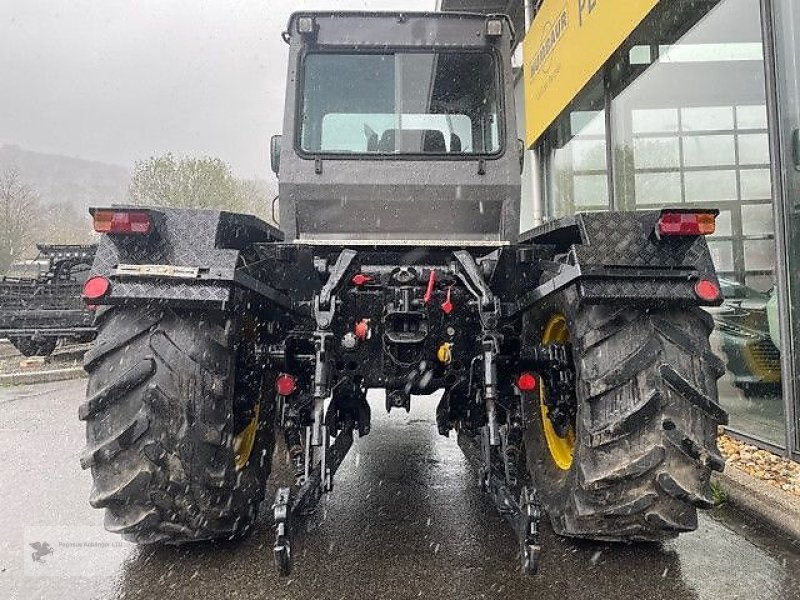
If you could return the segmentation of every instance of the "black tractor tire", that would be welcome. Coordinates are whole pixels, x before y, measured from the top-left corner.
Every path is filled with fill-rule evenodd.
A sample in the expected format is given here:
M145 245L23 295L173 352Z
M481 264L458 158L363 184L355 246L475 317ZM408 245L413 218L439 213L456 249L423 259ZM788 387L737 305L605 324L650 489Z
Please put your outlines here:
M94 484L90 497L91 506L106 509L105 528L133 542L176 544L203 540L239 538L252 529L270 471L274 439L274 395L262 393L263 378L242 367L236 323L222 314L145 308L102 308L98 313L99 336L83 362L89 376L86 402L79 408L79 418L87 422L87 447L81 458L82 468L91 468ZM252 395L252 415L258 403L260 418L250 459L237 470L234 440L237 427L236 407L243 394Z
M14 337L9 340L23 356L28 357L48 356L53 353L57 344L57 338L53 337L40 338L24 337Z
M710 351L709 337L713 329L712 317L699 308L648 309L629 306L581 305L573 289L560 293L549 305L525 318L524 343L537 344L550 317L558 312L567 318L575 365L577 410L573 459L568 471L556 466L544 437L539 392L526 394L526 463L557 535L605 541L662 541L697 528L697 510L712 507L710 477L712 470L722 471L725 465L716 445L718 426L727 422L727 413L717 404L717 381L724 371L723 362Z

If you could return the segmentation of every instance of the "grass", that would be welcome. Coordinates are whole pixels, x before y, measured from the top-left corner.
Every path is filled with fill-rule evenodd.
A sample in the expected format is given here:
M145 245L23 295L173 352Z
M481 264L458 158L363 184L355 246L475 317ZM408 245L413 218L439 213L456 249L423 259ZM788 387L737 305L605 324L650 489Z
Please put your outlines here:
M717 507L724 505L727 501L727 493L719 484L715 483L711 483L711 496L714 506Z

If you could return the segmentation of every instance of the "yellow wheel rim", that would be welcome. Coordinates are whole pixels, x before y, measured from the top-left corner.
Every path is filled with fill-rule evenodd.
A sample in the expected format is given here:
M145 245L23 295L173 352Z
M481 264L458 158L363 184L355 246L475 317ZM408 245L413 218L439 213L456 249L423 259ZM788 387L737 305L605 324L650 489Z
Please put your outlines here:
M243 431L234 438L235 467L238 472L246 466L250 458L256 439L259 421L260 406L257 403L254 408L254 414L253 418Z
M576 442L576 436L574 427L570 427L565 437L559 437L548 415L548 408L545 402L545 393L544 386L540 384L540 411L545 438L552 460L559 469L566 471L571 468ZM542 344L549 344L566 343L571 340L566 318L560 314L552 316L545 327L542 338Z

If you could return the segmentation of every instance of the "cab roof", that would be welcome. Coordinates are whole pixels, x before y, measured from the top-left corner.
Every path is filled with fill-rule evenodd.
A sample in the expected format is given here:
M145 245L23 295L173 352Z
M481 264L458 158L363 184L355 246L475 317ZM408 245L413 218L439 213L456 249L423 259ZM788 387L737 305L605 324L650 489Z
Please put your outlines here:
M425 46L438 45L467 46L485 46L487 42L483 29L475 31L475 22L483 23L490 19L501 19L505 22L504 34L509 34L513 46L515 36L513 26L509 16L502 14L484 14L468 12L400 11L296 11L290 16L283 39L287 39L297 32L296 22L301 17L312 17L316 24L315 42L319 45ZM405 32L396 26L402 23L414 23L410 32ZM353 27L352 21L363 21L363 27Z

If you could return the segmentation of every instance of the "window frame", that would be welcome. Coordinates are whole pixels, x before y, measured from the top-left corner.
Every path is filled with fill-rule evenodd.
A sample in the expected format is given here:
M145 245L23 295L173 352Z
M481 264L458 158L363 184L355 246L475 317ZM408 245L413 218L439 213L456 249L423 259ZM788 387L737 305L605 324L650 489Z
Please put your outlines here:
M503 157L508 149L505 81L502 57L497 48L475 46L439 48L433 46L417 47L394 46L382 47L345 47L305 48L299 53L296 83L295 112L293 142L294 151L301 159L308 160L324 159L329 160L382 161L418 161L423 160L472 162L480 160L497 160ZM305 95L305 63L309 56L323 54L348 55L442 54L447 53L465 53L490 55L495 73L494 82L496 87L498 120L497 127L499 139L498 151L489 153L452 154L448 152L442 153L388 153L310 152L302 147L302 118Z

